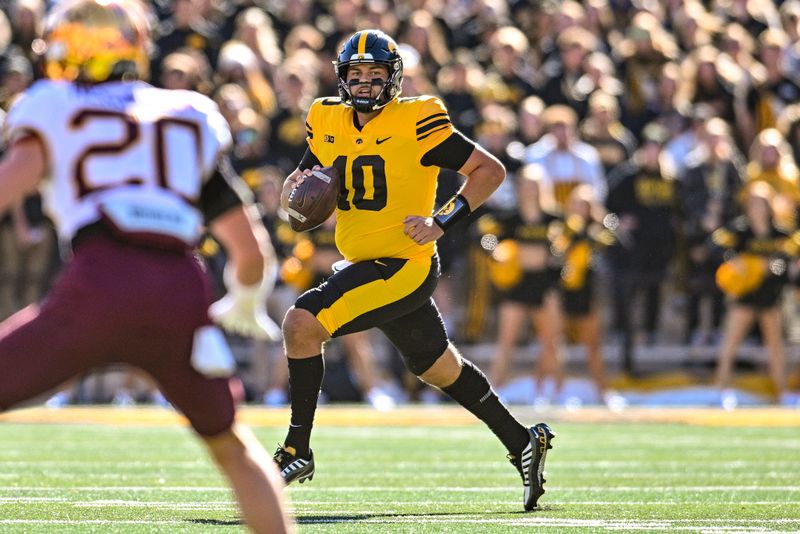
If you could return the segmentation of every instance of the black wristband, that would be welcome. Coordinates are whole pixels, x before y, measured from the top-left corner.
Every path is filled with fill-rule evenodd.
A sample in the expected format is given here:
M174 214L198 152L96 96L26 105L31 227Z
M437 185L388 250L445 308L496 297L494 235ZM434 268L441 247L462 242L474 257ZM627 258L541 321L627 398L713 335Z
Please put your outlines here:
M468 202L461 194L457 194L446 203L434 214L433 219L436 224L444 231L446 231L461 220L467 217L471 212Z

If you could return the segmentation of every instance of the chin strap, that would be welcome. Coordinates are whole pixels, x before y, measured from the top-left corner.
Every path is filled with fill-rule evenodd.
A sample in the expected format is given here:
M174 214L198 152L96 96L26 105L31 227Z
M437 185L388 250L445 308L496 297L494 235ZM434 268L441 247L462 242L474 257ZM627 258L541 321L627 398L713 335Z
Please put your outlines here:
M388 104L389 100L382 104L379 104L383 98L386 91L386 87L387 81L381 78L373 78L368 82L362 82L356 79L345 82L350 99L350 103L355 110L364 113L375 111ZM353 94L353 90L360 85L379 86L383 87L380 94L376 97L358 97ZM340 84L344 81L341 79Z
M445 232L460 221L468 216L472 212L465 197L461 194L457 194L446 203L434 214L433 219L436 224Z

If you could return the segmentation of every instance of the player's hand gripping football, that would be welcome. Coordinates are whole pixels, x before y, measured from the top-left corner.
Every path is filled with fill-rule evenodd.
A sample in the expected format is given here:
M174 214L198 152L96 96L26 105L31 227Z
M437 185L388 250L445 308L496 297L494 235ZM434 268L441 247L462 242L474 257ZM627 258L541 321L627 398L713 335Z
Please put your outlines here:
M411 216L407 216L404 220L404 233L418 244L421 245L438 240L445 232L434 222L433 217Z
M288 179L287 184L292 190L298 186L303 183L306 178L311 175L313 171L317 171L323 168L319 165L315 165L310 169L306 169L296 176L290 176Z
M229 268L225 269L224 278L228 293L209 307L209 314L213 320L228 332L257 339L272 341L277 341L281 339L281 328L266 314L266 299L271 292L274 285L277 273L277 265L273 262L265 268L264 276L260 284L249 286L243 286L236 280L233 270Z

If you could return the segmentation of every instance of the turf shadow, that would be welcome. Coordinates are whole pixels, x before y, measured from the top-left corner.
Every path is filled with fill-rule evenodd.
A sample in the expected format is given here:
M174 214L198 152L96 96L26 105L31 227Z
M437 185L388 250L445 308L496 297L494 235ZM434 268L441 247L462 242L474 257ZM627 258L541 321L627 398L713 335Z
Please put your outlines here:
M241 520L232 520L210 519L187 519L184 521L191 523L203 525L220 526L243 526L245 523Z
M352 522L372 519L389 518L412 517L450 516L454 517L475 515L475 512L458 512L454 513L446 512L434 512L432 513L369 513L347 514L331 515L327 514L323 515L303 515L296 518L297 524L330 524ZM482 512L482 514L491 515L493 512ZM504 512L495 512L499 514Z
M551 505L540 505L532 510L528 511L522 510L518 510L510 512L502 512L512 515L530 515L539 513L556 511L560 509L560 507Z

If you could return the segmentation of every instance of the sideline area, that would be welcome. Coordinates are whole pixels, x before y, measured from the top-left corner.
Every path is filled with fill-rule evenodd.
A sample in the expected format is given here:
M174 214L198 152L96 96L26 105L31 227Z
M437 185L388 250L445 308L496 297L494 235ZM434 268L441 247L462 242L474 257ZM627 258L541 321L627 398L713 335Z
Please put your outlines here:
M601 407L589 407L571 411L560 408L538 411L531 408L515 406L511 410L522 419L528 421L543 419L574 423L664 423L740 427L800 427L800 409L773 407L746 407L728 411L717 408L699 407L682 407L654 408L632 407L616 413ZM46 423L151 426L184 425L186 420L173 410L155 407L72 406L58 409L35 407L0 414L0 422L31 424ZM365 405L321 406L317 413L316 425L325 426L460 426L478 423L473 416L458 406L404 406L388 412L380 412ZM241 421L255 427L284 427L289 419L288 408L272 408L244 406L239 412Z

